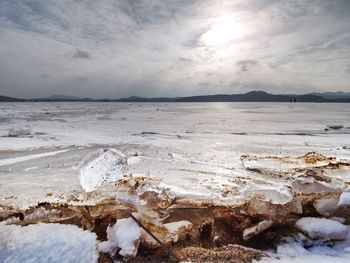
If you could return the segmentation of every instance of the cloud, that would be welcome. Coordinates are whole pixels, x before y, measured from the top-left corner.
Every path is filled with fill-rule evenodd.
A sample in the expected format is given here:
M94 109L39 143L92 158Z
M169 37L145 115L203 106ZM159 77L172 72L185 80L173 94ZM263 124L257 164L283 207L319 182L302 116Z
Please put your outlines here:
M350 65L348 65L346 69L346 73L349 74L350 74Z
M248 72L250 68L258 64L258 61L250 59L245 59L247 60L241 60L236 62L236 66L237 64L240 68L240 71L243 72Z
M188 62L188 63L192 61L192 60L187 58L181 57L178 59L183 62Z
M82 82L86 82L90 79L86 76L78 76L74 78L76 78L76 79Z
M77 49L73 55L72 58L77 58L88 59L90 58L90 54L89 52Z
M46 73L42 73L41 75L40 73L40 77L44 79L50 78L51 76L50 75Z
M219 1L201 0L187 1L183 0L97 1L24 1L2 0L0 4L0 94L23 97L42 97L57 93L71 95L95 97L126 97L131 95L148 96L183 96L204 93L231 93L251 87L282 93L287 92L310 92L314 90L348 90L350 81L348 69L350 57L350 33L348 29L350 22L350 5L348 0L329 1L325 0L295 0L291 1L253 0ZM203 35L213 28L217 29L214 35L230 41L222 41L225 45L211 46L202 41ZM243 32L240 36L226 38L226 34L234 34L236 28ZM229 86L236 81L241 86Z

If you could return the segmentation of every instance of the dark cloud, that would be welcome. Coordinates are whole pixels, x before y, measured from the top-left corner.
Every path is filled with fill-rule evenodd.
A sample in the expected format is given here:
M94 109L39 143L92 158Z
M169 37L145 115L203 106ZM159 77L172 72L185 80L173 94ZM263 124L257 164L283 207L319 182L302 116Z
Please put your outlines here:
M72 58L77 58L88 59L90 58L90 54L89 52L78 49L77 49L73 55Z
M236 65L240 67L240 71L243 72L248 72L250 68L258 64L258 61L257 60L247 59L245 60L241 60L236 62Z
M44 79L47 79L51 77L50 74L45 73L41 73L43 74L40 74L40 77Z
M83 82L86 82L90 79L86 76L79 76L74 79L76 79Z

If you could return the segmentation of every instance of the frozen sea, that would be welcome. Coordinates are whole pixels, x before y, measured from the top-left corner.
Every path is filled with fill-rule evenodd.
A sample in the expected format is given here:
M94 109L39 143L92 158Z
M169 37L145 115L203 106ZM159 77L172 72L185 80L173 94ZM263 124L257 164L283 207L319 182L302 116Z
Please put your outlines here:
M299 156L311 151L315 151L328 156L350 159L350 104L300 103L113 103L61 103L0 103L0 200L4 203L25 206L44 199L47 191L63 194L76 190L81 191L78 178L78 164L86 154L98 148L112 147L123 151L129 158L130 173L148 173L162 178L165 183L178 186L182 189L213 195L225 185L233 184L230 179L237 176L249 178L247 171L243 170L240 156L248 154L267 156ZM20 129L30 124L32 134L9 138L8 133L11 128ZM258 186L252 183L251 187L280 189L283 194L284 188L272 181ZM241 188L237 197L245 194Z

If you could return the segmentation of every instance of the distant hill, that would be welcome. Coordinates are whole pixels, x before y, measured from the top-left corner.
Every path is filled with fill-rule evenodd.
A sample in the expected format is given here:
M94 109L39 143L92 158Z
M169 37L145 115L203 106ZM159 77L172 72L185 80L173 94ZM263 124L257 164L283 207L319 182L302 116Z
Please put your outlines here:
M231 94L233 95L225 94L213 95L199 96L185 97L177 99L176 101L181 102L287 102L294 101L294 98L298 102L324 102L325 100L323 97L309 94L303 95L278 95L270 94L266 92L262 91L253 91L243 94Z
M49 97L43 99L54 100L82 100L82 98L74 96L60 95L52 95Z
M177 99L176 98L162 97L150 98L135 96L129 96L131 97L123 98L114 101L129 102L173 102Z
M33 99L29 99L29 101L92 101L92 99L88 98L83 98L75 96L61 95L52 95L49 97L39 98Z
M20 99L6 96L1 96L0 94L0 102L18 102L25 101L24 99Z
M312 95L321 96L326 99L339 99L350 98L350 92L344 92L338 91L340 92L328 92L318 93L320 92L309 93Z
M150 98L135 96L131 96L126 98L114 99L100 99L82 98L73 96L59 95L53 95L47 98L29 99L21 99L3 96L0 96L0 102L19 102L23 101L30 102L99 102L295 102L329 102L350 103L350 93L338 92L312 93L300 95L296 94L272 94L262 91L252 91L242 94L225 94L207 95L184 97L177 97L173 98L169 97L162 97Z

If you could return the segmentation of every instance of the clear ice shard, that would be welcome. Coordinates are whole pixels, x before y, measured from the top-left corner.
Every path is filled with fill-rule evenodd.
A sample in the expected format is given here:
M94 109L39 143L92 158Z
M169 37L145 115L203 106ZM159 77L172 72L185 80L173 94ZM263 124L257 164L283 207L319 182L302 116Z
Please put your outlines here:
M87 192L91 192L97 189L98 187L110 182L114 182L122 179L125 173L128 169L127 157L121 152L111 148L107 149L99 149L87 155L82 161L79 166L80 172L80 183L83 189Z

